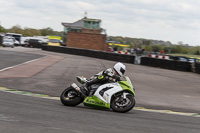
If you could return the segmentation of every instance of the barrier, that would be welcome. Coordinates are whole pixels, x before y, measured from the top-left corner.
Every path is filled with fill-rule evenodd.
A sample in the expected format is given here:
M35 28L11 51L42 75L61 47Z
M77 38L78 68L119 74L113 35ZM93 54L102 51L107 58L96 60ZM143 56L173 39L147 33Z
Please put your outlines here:
M154 58L145 57L141 57L141 65L144 65L149 66L162 68L167 69L174 70L183 71L187 71L187 72L191 71L191 63L187 62L175 61L170 60L166 60Z
M0 47L2 44L3 40L3 36L0 35Z
M200 63L195 63L195 72L199 74L200 74Z
M43 46L42 49L43 50L55 52L70 54L85 56L96 58L109 60L122 62L135 64L134 63L135 59L135 56L131 55L122 54L107 52L92 50L76 48L66 47L48 46ZM174 70L190 72L192 71L192 66L190 62L185 62L174 60L166 60L162 59L145 57L141 57L141 61L140 64L142 65L155 67L167 69ZM196 65L195 70L198 73L200 73L200 64L196 62L195 67Z
M42 48L42 50L50 51L55 52L70 54L85 56L96 58L104 59L109 60L123 62L128 63L132 63L133 65L135 58L135 56L131 55L121 54L109 52L98 51L94 50L83 49L77 48L65 47L51 46L43 45Z
M148 57L160 59L168 59L171 58L167 55L161 55L149 54Z

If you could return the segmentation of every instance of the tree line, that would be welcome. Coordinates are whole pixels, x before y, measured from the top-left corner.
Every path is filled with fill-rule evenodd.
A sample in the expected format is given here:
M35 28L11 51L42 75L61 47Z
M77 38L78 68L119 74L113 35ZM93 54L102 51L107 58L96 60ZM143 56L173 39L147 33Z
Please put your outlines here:
M195 46L190 46L176 45L166 46L154 45L150 45L148 46L144 46L145 51L151 51L158 52L162 50L164 50L165 53L170 54L187 54L196 55L200 55L200 46L197 46L193 47Z
M176 44L172 44L171 42L167 41L168 42L158 40L154 40L138 38L133 38L117 36L109 36L108 39L108 41L113 41L117 43L126 44L124 45L129 45L129 48L140 48L145 50L146 51L160 52L162 49L167 54L187 54L200 55L200 46L189 46L188 44L184 44L181 41ZM122 47L118 47L119 50L123 49Z
M43 36L54 35L59 36L63 38L64 34L64 32L55 31L51 28L49 27L41 29L37 29L25 27L26 28L21 28L21 26L19 25L14 26L9 29L6 29L0 25L0 33L6 33L11 32L9 33L14 33L23 34L21 35L25 37L28 36Z

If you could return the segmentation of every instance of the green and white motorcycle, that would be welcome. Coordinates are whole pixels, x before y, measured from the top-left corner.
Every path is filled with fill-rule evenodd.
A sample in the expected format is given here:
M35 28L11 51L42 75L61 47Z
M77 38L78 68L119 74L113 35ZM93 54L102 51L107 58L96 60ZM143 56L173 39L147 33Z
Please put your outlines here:
M99 108L105 108L110 109L110 108L114 111L118 112L122 112L122 113L130 111L135 105L135 100L134 98L135 94L135 90L129 78L130 77L124 76L124 80L113 83L109 83L98 86L98 87L94 93L94 94L89 96L84 99L85 98L81 97L80 88L74 83L68 88L63 91L60 97L61 102L65 105L68 106L75 106L83 102L84 105L87 106ZM84 77L77 76L77 80L82 84L86 83L87 81L88 80Z

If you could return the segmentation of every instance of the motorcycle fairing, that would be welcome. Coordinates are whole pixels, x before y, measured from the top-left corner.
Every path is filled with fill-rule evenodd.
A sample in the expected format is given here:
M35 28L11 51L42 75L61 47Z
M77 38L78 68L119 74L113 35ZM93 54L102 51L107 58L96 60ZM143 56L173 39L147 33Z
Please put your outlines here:
M130 92L134 97L135 95L134 88L129 78L125 76L126 81L121 81L114 83L110 83L104 84L100 86L99 87L94 94L95 95L86 98L83 103L84 103L85 106L99 107L104 108L110 108L111 99L113 95L119 92L126 91Z
M132 93L134 97L135 96L135 92L134 91L129 85L128 81L119 81L119 85L121 86L124 91L127 91L131 93L131 95Z
M108 83L100 86L99 87L94 94L95 95L86 98L83 103L84 103L85 106L101 107L106 108L110 108L110 103L112 95L120 91L122 91L122 90L121 86L117 83ZM106 91L104 91L102 95L102 92L104 90Z
M94 95L89 97L88 97L84 100L83 104L86 106L88 106L100 108L105 108L109 109L110 107L110 103L107 103L103 101Z

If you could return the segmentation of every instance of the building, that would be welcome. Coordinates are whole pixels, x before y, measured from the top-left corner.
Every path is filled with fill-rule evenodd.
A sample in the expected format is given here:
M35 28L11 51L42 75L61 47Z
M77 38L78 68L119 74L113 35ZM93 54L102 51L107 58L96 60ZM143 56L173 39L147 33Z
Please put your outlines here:
M64 33L65 35L64 42L66 42L66 46L71 47L77 48L90 49L102 51L107 51L108 49L108 45L106 42L106 36L105 32L103 35L103 33L105 30L100 27L101 23L101 20L97 19L90 19L86 17L83 18L73 23L62 23L62 24L64 27Z

